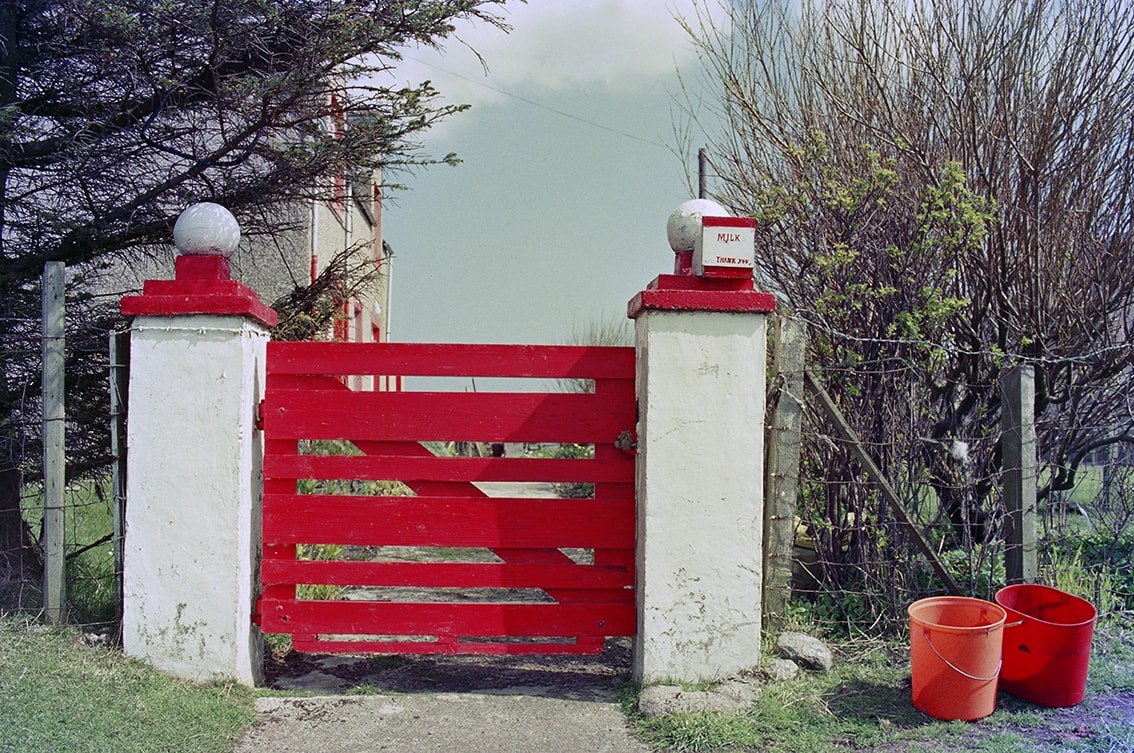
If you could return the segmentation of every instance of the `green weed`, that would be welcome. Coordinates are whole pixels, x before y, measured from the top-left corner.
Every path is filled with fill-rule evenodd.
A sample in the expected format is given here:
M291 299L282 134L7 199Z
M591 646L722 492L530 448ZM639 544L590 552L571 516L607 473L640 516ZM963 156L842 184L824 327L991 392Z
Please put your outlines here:
M1121 610L1123 603L1121 595L1117 593L1113 573L1109 568L1102 564L1092 566L1083 560L1083 542L1079 541L1072 553L1069 547L1053 549L1050 563L1043 574L1044 581L1056 588L1091 601L1100 614L1105 615Z

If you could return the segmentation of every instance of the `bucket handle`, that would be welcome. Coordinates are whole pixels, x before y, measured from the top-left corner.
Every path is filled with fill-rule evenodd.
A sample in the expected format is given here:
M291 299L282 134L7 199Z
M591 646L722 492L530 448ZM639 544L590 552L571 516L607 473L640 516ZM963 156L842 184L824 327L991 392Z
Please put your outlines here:
M972 675L962 670L954 665L939 652L933 644L928 630L922 630L927 643L940 660L956 672L969 679L981 682L989 682L997 680L1002 666L1002 657L998 665L995 674L991 677L980 677Z

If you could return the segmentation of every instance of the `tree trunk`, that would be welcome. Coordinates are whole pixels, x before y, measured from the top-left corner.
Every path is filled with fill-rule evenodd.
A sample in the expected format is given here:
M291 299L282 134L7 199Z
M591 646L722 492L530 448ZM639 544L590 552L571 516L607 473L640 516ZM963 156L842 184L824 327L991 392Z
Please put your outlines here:
M6 554L25 547L27 543L25 533L25 528L20 511L19 501L20 493L20 474L18 469L5 469L0 471L0 552Z
M38 590L40 564L37 550L20 511L21 473L18 463L17 431L11 425L14 404L7 380L7 370L0 354L0 456L0 609L27 606L22 583L36 584ZM15 102L17 69L15 35L16 24L14 3L0 1L0 108ZM8 261L9 255L3 244L3 235L6 201L6 184L9 172L7 164L0 163L0 263ZM3 285L3 301L9 301L8 292ZM0 337L1 351L7 338Z
M0 611L33 607L39 607L39 596L29 597L41 592L42 565L38 550L20 511L21 474L18 468L0 469Z

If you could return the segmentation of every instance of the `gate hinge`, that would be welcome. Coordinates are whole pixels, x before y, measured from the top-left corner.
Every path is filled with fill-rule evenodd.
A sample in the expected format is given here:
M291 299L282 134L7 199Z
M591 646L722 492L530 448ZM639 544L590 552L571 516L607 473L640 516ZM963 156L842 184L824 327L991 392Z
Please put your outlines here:
M264 426L263 411L264 413L264 400L260 400L257 405L254 418L254 427L258 430L263 430Z
M624 429L619 435L614 444L616 448L628 454L634 454L638 445L637 440L633 432Z
M262 598L258 597L254 603L251 619L252 623L258 626L262 625L261 608Z

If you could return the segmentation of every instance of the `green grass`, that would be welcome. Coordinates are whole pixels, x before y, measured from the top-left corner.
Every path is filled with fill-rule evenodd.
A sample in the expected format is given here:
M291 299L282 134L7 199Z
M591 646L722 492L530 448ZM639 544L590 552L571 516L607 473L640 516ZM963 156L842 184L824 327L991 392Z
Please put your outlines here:
M1125 694L1134 696L1134 620L1129 619L1123 624L1096 625L1088 673L1088 694Z
M1104 626L1096 632L1084 709L1098 708L1102 721L1092 721L1089 734L1079 735L1075 723L1060 722L1059 710L1044 709L1002 694L995 714L976 723L938 721L921 714L910 704L908 648L904 641L859 641L835 646L837 662L828 674L804 673L792 681L766 686L757 706L744 714L678 714L657 719L642 719L635 713L636 691L630 684L622 687L622 701L638 736L662 751L758 751L771 753L880 750L889 753L920 751L1007 753L1073 751L1088 753L1134 749L1134 724L1122 719L1106 720L1105 698L1134 693L1134 629ZM252 691L242 686L215 684L200 685L167 678L109 647L86 647L74 629L48 629L10 618L0 618L0 753L111 753L228 753L253 722ZM405 661L404 657L374 657L378 665ZM354 693L372 692L372 688L356 688Z
M744 714L710 713L682 713L651 719L636 718L635 732L649 744L676 751L756 750L772 753L821 753L850 742L863 747L876 747L932 723L911 706L905 681L909 668L892 647L879 643L861 648L855 662L840 660L829 674L804 674L794 680L767 686L756 706ZM932 735L939 742L950 735L946 729Z
M65 490L64 543L67 554L66 569L66 594L70 623L94 626L108 626L117 619L115 568L112 545L113 523L108 482L87 481L69 485ZM28 486L21 499L23 515L33 533L38 535L41 529L43 498L41 486Z
M633 711L637 693L628 685L623 701L638 736L661 751L766 751L773 753L820 751L974 751L992 753L1134 750L1134 727L1127 719L1107 723L1104 706L1087 736L1063 740L1053 712L1002 695L996 713L976 724L938 721L918 713L909 702L908 644L875 640L842 644L835 670L825 675L805 674L795 680L767 687L757 706L744 714L678 714L657 719L642 719ZM109 648L84 647L77 631L31 627L10 617L0 617L0 753L159 751L167 753L229 751L253 721L252 691L240 686L196 685L167 678ZM1115 607L1114 616L1097 627L1084 709L1093 709L1107 696L1134 694L1134 627L1128 614ZM68 590L73 623L105 623L113 620L113 562L109 542L74 556L68 563ZM71 553L111 532L110 502L98 487L86 483L69 488L65 539ZM1054 584L1090 598L1107 611L1096 580L1086 581L1088 549L1073 548L1052 559ZM383 485L364 489L333 483L320 490L329 493L400 493ZM1088 470L1071 496L1076 500L1094 495L1099 482ZM42 499L31 494L24 501L26 517L38 533ZM808 631L808 614L793 614L795 628ZM268 636L280 644L274 650L286 650L287 636ZM1129 598L1126 584L1107 587Z
M109 624L117 618L115 568L112 542L108 541L69 558L67 565L67 577L70 604L74 621L81 624ZM113 535L113 523L109 485L85 484L75 489L71 502L72 524L68 530L69 551L75 552L89 544L103 540Z
M241 685L200 685L168 678L111 648L84 646L77 630L45 628L10 618L0 618L0 753L220 753L232 750L236 742L253 723L252 692Z
M759 751L763 753L816 753L877 750L906 753L913 751L1003 753L1134 750L1134 726L1128 721L1107 721L1109 715L1102 704L1082 735L1076 730L1084 724L1074 722L1070 731L1061 710L1042 708L1001 693L994 714L975 723L936 720L917 711L910 700L908 642L858 641L836 645L837 661L830 674L803 673L794 680L766 686L757 706L743 713L680 713L648 720L636 712L637 693L630 685L623 689L622 702L637 737L658 749L677 752L726 751ZM1096 636L1083 711L1088 712L1114 695L1134 693L1134 630L1103 627Z
M1102 467L1083 465L1076 471L1074 487L1064 493L1071 504L1088 504L1095 499L1102 485ZM1037 484L1041 487L1050 481L1052 471L1048 468L1043 468L1037 478Z

